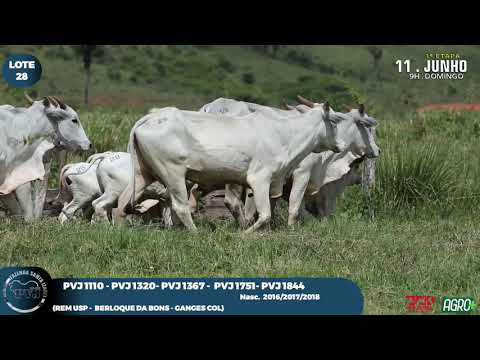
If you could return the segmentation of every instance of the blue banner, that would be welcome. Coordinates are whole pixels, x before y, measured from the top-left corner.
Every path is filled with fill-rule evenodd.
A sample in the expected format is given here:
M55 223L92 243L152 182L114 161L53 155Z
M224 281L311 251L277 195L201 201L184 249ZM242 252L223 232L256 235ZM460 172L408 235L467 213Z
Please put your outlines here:
M350 280L338 278L85 278L51 279L44 270L37 268L5 268L0 271L0 278L4 300L0 306L0 314L24 314L39 311L64 315L231 315L360 315L363 310L363 296L360 289Z

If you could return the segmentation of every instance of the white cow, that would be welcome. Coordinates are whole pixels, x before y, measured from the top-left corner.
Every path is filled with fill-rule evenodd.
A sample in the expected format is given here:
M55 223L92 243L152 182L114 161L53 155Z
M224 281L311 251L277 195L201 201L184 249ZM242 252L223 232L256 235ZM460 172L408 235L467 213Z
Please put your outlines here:
M311 109L305 105L299 105L295 107L285 104L288 110L281 109L227 98L217 98L217 99L201 107L198 112L205 112L215 114L225 114L229 116L244 116L255 112L264 114L266 116L280 117L287 116L289 117L299 115ZM226 184L225 189L224 204L243 229L253 222L256 211L253 198L253 192L249 189L237 184ZM245 207L242 199L245 199Z
M343 191L346 178L342 184L341 178L350 172L351 168L350 165L356 160L367 158L377 158L380 154L380 149L375 142L371 129L377 126L378 122L374 118L367 116L362 105L358 109L352 110L346 114L351 121L347 121L339 123L338 130L338 135L348 146L342 153L335 153L328 151L322 154L312 154L303 160L293 173L293 181L291 191L289 197L289 213L288 224L291 225L297 222L304 196L309 197L318 195L320 198L316 200L321 202L321 197L327 197L330 209L329 212L334 211L331 207L332 201L335 201L338 191ZM340 181L336 184L333 184L322 192L318 194L323 186L336 181ZM328 189L332 190L336 191L328 194ZM353 172L351 176L356 176Z
M30 108L16 108L9 105L0 106L0 197L14 213L23 214L25 220L29 221L39 216L43 207L46 191L41 191L32 199L31 183L35 180L43 180L47 172L43 162L52 154L52 150L56 148L66 148L72 150L88 150L92 146L83 129L77 113L70 107L55 97L46 97L38 101L33 101L26 95L31 103Z
M57 197L57 201L61 200L64 206L59 216L59 220L63 224L73 217L76 212L81 209L86 213L90 212L92 201L101 196L101 190L97 178L97 173L98 162L91 163L87 162L82 162L78 163L65 165L61 170L60 177L60 191Z
M336 202L337 198L346 188L348 186L361 184L361 173L360 166L363 162L363 158L359 158L350 163L350 169L346 174L335 180L327 183L320 187L320 190L312 195L306 193L304 198L305 204L305 209L312 214L320 218L325 217L335 212L336 208ZM289 191L285 193L289 193Z
M62 169L61 176L61 186L58 198L64 200L64 207L59 217L60 222L64 223L74 215L77 210L93 208L94 212L93 222L109 222L108 215L117 204L119 197L129 183L131 172L131 158L129 153L121 152L105 152L90 156L85 163L69 164ZM166 200L167 194L166 189L162 184L155 182L149 186L143 197L145 200L134 209L141 214L145 213L151 208L160 203L162 215L167 226L174 224ZM196 206L192 199L192 212ZM197 189L193 187L190 191L192 193Z
M302 208L304 196L306 191L308 197L318 194L315 203L321 204L322 199L328 198L328 209L317 209L317 213L321 214L333 211L332 204L337 194L345 188L346 184L352 180L348 177L341 180L350 170L350 164L356 159L366 157L378 157L380 151L372 135L370 128L377 125L376 120L368 116L364 111L363 105L359 110L352 110L344 116L347 121L341 121L338 126L338 137L348 146L342 153L334 153L330 151L322 153L313 153L307 156L293 172L290 190L288 194L284 193L283 197L288 196L289 204L289 225L296 223ZM225 193L225 203L237 220L241 225L250 223L255 213L254 200L251 193L247 195L245 207L249 210L244 212L242 200L243 188L237 186L227 185ZM201 108L208 111L217 111L220 109L226 114L231 106L233 116L244 115L248 114L252 107L236 100L221 98ZM322 106L322 104L312 102L300 96L299 99L305 104L289 108L303 113ZM322 186L335 181L339 182L330 186L319 193ZM351 176L355 177L356 172L352 172ZM261 110L266 107L258 105ZM276 200L272 200L273 208ZM218 104L222 106L211 106Z
M120 198L117 214L118 222L122 222L126 214L128 202L132 208L145 187L153 181L158 180L165 184L170 194L173 210L185 226L191 230L196 230L188 206L188 195L185 183L186 179L210 188L220 188L228 184L250 185L255 195L255 202L259 215L258 220L247 232L255 231L269 222L271 217L269 197L281 197L284 180L293 169L312 151L319 152L331 149L338 152L343 151L345 145L336 138L336 123L342 119L327 107L314 109L305 114L301 114L294 117L275 118L256 112L246 116L227 118L221 115L179 110L171 106L144 116L136 123L131 132L128 149L132 157L133 171L130 184Z
M228 116L243 116L255 112L260 112L266 115L273 114L280 116L288 116L299 115L306 111L301 111L296 108L292 107L288 110L265 106L253 103L235 100L227 98L217 98L217 99L203 106L199 110L199 112L203 112L215 114L228 114Z

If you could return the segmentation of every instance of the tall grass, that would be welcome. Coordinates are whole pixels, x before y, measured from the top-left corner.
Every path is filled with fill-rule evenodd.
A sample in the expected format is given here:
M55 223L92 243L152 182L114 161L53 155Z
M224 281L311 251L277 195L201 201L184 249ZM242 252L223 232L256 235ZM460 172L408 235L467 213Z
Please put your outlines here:
M382 209L391 209L410 208L421 205L436 205L447 202L459 193L459 166L449 160L444 150L433 144L418 145L414 147L406 144L389 147L382 155L382 159L378 162L376 178L375 197Z

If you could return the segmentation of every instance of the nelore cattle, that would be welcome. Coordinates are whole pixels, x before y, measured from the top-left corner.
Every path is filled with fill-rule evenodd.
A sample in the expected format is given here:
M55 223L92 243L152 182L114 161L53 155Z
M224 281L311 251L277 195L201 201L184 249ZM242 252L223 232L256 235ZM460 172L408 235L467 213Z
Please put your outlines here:
M186 179L198 183L200 187L221 188L228 184L237 184L251 187L255 196L255 205L259 215L257 220L246 232L252 232L269 223L271 218L270 197L281 197L285 178L309 153L330 150L341 153L345 148L345 144L336 137L336 126L342 118L325 106L294 116L271 116L259 111L243 116L230 116L181 110L171 107L158 110L150 113L139 120L132 129L128 146L128 150L132 157L132 175L130 183L120 199L117 213L118 223L123 222L128 204L132 208L146 186L156 180L166 185L170 195L173 209L180 220L188 229L196 230L189 210Z
M25 94L30 103L29 108L19 108L8 105L0 106L0 199L7 207L10 212L16 215L22 215L26 221L30 221L41 216L45 199L46 187L32 194L32 181L39 180L44 180L48 172L45 168L44 163L49 156L50 158L55 150L64 149L86 151L90 149L92 145L83 128L78 115L73 109L56 97L47 96L40 100L35 101Z
M129 183L131 172L131 158L129 153L121 152L106 152L92 155L84 162L66 165L61 169L60 182L61 186L57 200L64 205L59 218L62 224L69 220L81 209L88 215L93 211L92 223L99 222L108 222L113 210L117 205L118 199ZM141 214L145 213L156 205L160 206L159 210L167 227L173 224L167 199L167 192L164 186L157 182L153 182L144 193L143 200L140 204L136 206L136 211ZM192 212L196 206L195 200L191 206ZM197 188L193 187L189 190L193 191Z
M340 154L329 151L318 153L313 152L303 159L291 174L291 178L287 178L288 190L282 194L289 202L289 217L288 222L291 226L296 223L300 213L304 206L304 195L312 212L320 216L324 216L334 211L334 202L337 196L347 186L358 182L358 164L351 168L354 161L365 157L374 158L379 156L380 150L376 144L370 128L377 126L377 121L366 114L362 104L359 109L351 110L347 114L335 113L342 119L337 126L337 136L347 146ZM299 100L304 104L295 107L286 105L289 109L282 112L278 109L229 99L221 98L203 106L199 111L214 112L220 112L225 115L233 114L233 116L246 115L257 110L274 117L281 113L294 118L299 113L306 113L323 105L298 96ZM246 207L248 211L244 211L243 204L241 199L245 191L242 187L227 184L225 192L225 203L239 223L243 226L251 222L255 213L255 204L253 194L247 192ZM331 191L321 190L324 185L335 183L328 186ZM276 201L272 199L273 207Z

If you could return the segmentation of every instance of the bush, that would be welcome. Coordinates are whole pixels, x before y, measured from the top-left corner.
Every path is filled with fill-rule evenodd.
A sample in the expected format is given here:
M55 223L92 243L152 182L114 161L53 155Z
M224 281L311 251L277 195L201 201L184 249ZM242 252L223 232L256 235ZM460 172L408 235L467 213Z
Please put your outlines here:
M448 160L446 151L441 151L435 144L418 145L413 148L406 143L402 145L385 149L377 162L376 179L376 186L374 190L374 197L379 208L386 210L406 209L424 205L430 205L447 204L457 192L460 183L459 176L460 172L456 163Z
M223 69L229 73L231 73L235 72L236 68L234 64L224 57L222 55L218 60L218 66Z
M155 61L153 65L157 72L160 77L162 77L166 75L166 71L165 67L161 61Z
M313 58L311 54L307 52L294 50L295 49L291 49L286 55L286 59L288 62L298 64L307 68L312 68L314 64Z
M314 80L314 78L310 75L302 75L298 77L298 82L304 83L302 82L310 82Z
M49 46L45 52L46 57L54 59L59 59L67 61L74 60L75 56L74 50L66 46L62 45L58 46Z
M109 79L113 81L120 82L122 79L122 75L120 71L115 67L109 67L107 71L107 75Z
M255 77L253 73L250 72L242 74L242 81L247 84L254 84L255 82Z
M210 45L195 45L193 46L201 50L208 50L212 49L212 46Z

